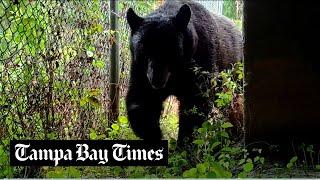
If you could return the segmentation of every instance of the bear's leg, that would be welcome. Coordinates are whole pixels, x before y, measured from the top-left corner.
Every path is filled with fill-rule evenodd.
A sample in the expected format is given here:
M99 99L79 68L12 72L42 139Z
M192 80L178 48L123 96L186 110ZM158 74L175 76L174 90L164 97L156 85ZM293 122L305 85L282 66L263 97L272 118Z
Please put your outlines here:
M194 128L198 128L202 126L203 122L207 121L209 110L209 106L206 98L200 97L195 97L189 96L188 99L183 99L185 100L180 101L179 124L178 141L178 147L184 147L187 145L192 145L193 138L193 134Z
M128 92L127 105L128 119L133 130L137 136L145 140L150 140L154 141L161 140L162 136L159 121L162 108L162 99L158 97L146 94L137 95L136 94Z

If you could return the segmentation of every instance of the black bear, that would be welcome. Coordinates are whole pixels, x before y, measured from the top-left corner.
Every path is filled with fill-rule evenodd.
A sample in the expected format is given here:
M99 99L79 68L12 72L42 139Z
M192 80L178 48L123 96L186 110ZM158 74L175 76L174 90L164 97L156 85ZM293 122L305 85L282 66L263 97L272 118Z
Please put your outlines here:
M241 60L243 55L242 51L243 45L241 32L237 28L230 20L225 17L212 14L201 5L195 2L189 1L182 1L167 0L163 5L153 12L145 17L140 17L130 8L127 12L127 21L131 29L130 46L132 58L130 84L126 100L128 116L131 126L138 137L147 140L160 140L162 136L161 130L159 124L163 101L170 95L176 96L180 103L179 110L179 123L178 144L181 144L183 138L192 136L193 128L201 126L208 116L212 109L214 96L208 84L214 73L230 67L232 63Z

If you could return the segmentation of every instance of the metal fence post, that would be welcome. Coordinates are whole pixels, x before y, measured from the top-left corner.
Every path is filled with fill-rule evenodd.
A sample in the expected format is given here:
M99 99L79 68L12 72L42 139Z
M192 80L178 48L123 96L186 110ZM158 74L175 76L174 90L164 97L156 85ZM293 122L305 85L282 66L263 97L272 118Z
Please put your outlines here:
M110 96L111 104L109 114L109 122L115 122L118 116L119 112L119 85L118 87L119 79L119 38L117 33L118 27L118 1L116 0L110 0L110 6L111 14L110 12L111 31L114 32L112 37L113 39L111 47L111 54L110 58L111 62L110 71Z

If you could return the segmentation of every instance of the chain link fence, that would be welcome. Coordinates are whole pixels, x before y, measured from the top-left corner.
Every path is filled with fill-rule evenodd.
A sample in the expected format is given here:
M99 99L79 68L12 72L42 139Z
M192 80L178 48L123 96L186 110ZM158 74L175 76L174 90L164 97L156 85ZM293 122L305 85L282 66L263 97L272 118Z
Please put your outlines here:
M157 7L160 1L145 1L123 0L118 1L119 5L119 30L114 32L109 29L109 18L110 12L109 1L105 0L2 0L0 4L0 131L0 173L0 177L5 177L12 172L12 168L8 168L8 151L10 139L88 139L89 133L92 129L98 132L105 132L108 125L107 115L109 107L109 69L110 65L109 52L112 43L119 43L120 49L120 97L124 97L127 88L130 59L128 37L129 29L126 24L125 17L126 10L130 7L134 7L139 14L143 15ZM120 42L114 42L113 33L118 33L120 38Z
M222 15L223 7L223 2L225 1L221 0L215 0L211 1L205 0L194 0L194 1L199 3L203 5L206 9L213 13L220 15Z

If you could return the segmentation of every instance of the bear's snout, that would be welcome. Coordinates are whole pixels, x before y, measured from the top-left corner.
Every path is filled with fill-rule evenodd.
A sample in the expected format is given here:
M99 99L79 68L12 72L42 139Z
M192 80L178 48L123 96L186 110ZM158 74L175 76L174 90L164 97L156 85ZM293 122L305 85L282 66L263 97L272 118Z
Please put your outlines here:
M148 63L147 76L149 81L152 88L156 90L160 89L165 88L166 85L171 73L169 71L167 66L155 65L151 62Z

